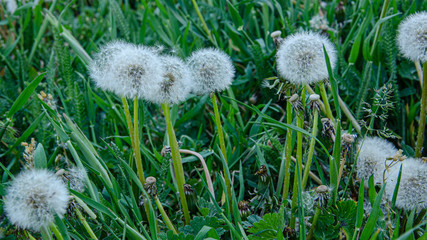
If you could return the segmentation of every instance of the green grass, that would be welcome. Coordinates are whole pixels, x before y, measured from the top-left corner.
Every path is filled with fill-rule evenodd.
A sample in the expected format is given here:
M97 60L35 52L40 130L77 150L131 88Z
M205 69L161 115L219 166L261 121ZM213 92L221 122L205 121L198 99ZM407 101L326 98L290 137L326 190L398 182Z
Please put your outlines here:
M64 218L55 220L55 225L44 234L16 229L3 214L3 197L0 201L0 235L8 239L49 238L50 232L65 239L259 239L340 239L345 236L349 239L425 239L425 216L396 209L394 202L389 208L390 216L382 216L381 200L385 187L364 189L363 180L356 180L354 169L357 149L353 146L347 155L342 178L338 179L342 150L340 133L350 132L362 139L365 135L380 136L391 141L410 157L415 156L421 97L421 90L415 65L401 56L395 42L397 26L407 15L427 9L427 1L343 1L343 7L336 1L309 1L267 0L263 1L209 0L190 1L180 0L132 1L108 0L92 1L88 0L41 2L37 5L18 3L19 7L12 15L0 1L0 196L4 196L9 183L22 169L24 147L20 144L35 139L38 145L34 159L35 166L52 170L67 169L70 164L86 167L89 176L85 193L72 192L81 206L77 210L72 208ZM165 223L154 199L142 200L146 195L133 158L133 140L129 133L127 117L120 97L97 88L90 78L87 68L93 54L104 44L117 39L152 46L163 46L162 53L172 53L184 59L197 49L208 47L220 48L231 56L236 70L236 76L230 89L214 95L214 106L208 96L191 95L184 103L170 107L170 117L180 149L187 149L202 154L212 179L215 196L211 195L199 159L194 156L181 154L185 180L175 178L170 162L171 154L161 154L168 141L167 127L161 107L139 100L137 110L131 103L130 112L136 110L139 145L145 177L157 177L158 199L179 235L174 235ZM312 135L313 115L307 104L304 119L308 124L297 124L297 112L292 113L285 99L286 89L279 95L276 88L262 88L264 80L277 76L275 61L276 47L270 33L281 30L283 37L305 30L326 33L337 48L338 63L334 71L329 65L330 88L326 87L326 98L335 122L335 143L322 133L321 119L327 115L320 109L317 136ZM302 187L304 169L289 160L289 156L300 158L298 148L302 149L302 165L306 164L311 138L314 144L310 172L331 188L329 202L319 211L317 207L307 206L303 200L304 192L312 192L319 184L309 177L306 186ZM378 102L378 95L374 90L386 88L390 91L393 108L386 112L381 108L375 107L376 118L363 111ZM187 200L191 220L184 219L177 183L183 181L191 185L196 195ZM319 7L328 23L326 28L318 29L309 20L319 14ZM238 202L242 200L250 201L251 216L240 218ZM54 105L41 101L37 95L42 91L53 96ZM264 182L256 172L265 164L268 178ZM347 115L352 114L361 126L361 134ZM372 206L370 213L364 211L364 202L371 200ZM286 199L281 199L284 195L284 179L288 180ZM319 96L323 89L317 85L311 87ZM350 111L341 110L340 97ZM427 143L424 139L423 157L427 155ZM301 86L288 90L299 93L303 90ZM298 229L290 229L291 218L294 224ZM297 202L292 204L292 196L297 196ZM314 217L317 223L310 229ZM346 13L339 12L341 6Z

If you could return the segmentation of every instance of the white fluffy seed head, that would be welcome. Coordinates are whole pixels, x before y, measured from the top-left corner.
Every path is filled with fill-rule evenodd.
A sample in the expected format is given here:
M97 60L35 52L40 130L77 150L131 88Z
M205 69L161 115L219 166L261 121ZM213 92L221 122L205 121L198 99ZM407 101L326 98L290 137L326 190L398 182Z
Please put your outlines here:
M4 210L10 222L20 228L38 231L43 227L48 227L54 220L54 215L56 214L61 218L66 212L69 200L69 195L68 190L64 182L53 173L44 169L31 169L23 171L12 181L4 199Z
M418 207L418 210L427 208L427 164L421 160L412 158L408 158L401 163L402 167L401 179L396 200L396 206L407 211L410 211ZM400 169L400 165L394 167L391 171L386 180L386 192L388 200L392 200L396 185Z
M400 24L398 30L397 42L400 50L405 57L413 61L419 61L423 62L423 63L427 61L427 12L420 12L409 16L404 20Z
M336 51L334 45L329 40L329 39L319 34L311 32L304 32L291 35L284 39L279 48L276 55L277 61L277 68L279 75L294 84L311 84L328 78L328 73L323 46L324 46L330 59L331 67L334 68L336 61Z
M118 95L123 97L132 98L136 97L146 99L156 90L160 83L163 75L163 66L160 59L156 53L149 48L119 41L115 41L108 44L101 48L100 52L94 56L94 58L89 67L91 77L101 89L113 92Z
M81 167L74 166L68 169L68 176L67 176L69 183L70 188L78 192L84 192L86 184L87 177L87 173L85 168Z
M175 104L181 102L185 100L192 89L192 75L190 70L186 64L180 58L173 56L161 56L160 58L163 65L164 70L163 77L158 87L147 99L148 100L154 103L160 104L166 102L170 104Z
M220 50L211 48L202 49L195 52L188 58L187 62L192 72L194 81L193 92L197 94L203 94L215 92L224 90L230 86L233 80L235 70L230 57L226 54Z
M363 140L365 141L360 141L358 145L359 153L356 166L357 170L357 177L360 179L365 178L366 185L368 184L368 180L371 175L373 175L375 184L383 184L383 176L385 168L385 164L388 158L393 157L397 151L393 144L383 139L376 137L368 137Z

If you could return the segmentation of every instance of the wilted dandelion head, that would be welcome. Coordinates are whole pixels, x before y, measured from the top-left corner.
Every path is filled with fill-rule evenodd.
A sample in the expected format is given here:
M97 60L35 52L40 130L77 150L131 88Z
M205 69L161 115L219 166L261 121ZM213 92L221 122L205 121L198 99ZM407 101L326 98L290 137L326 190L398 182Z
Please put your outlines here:
M427 61L427 12L420 12L409 16L399 24L397 40L399 48L405 57L413 61L417 61L419 60L423 63Z
M160 104L166 102L170 104L173 104L181 102L185 100L192 89L192 77L191 72L187 65L179 58L174 56L161 56L160 58L163 65L164 70L163 77L159 85L157 90L152 92L152 94L146 99L152 102Z
M377 137L368 137L358 143L358 156L356 168L357 168L357 177L360 179L365 178L366 186L370 176L374 174L374 180L376 184L383 184L383 176L386 164L387 158L393 157L397 151L393 144L387 141Z
M230 57L226 54L220 50L211 48L202 49L195 52L189 57L187 61L193 75L193 80L194 84L193 88L193 92L197 94L203 94L210 93L223 90L227 88L231 85L234 75L235 70Z
M401 163L402 167L401 178L398 190L396 201L396 206L407 211L410 211L418 207L418 210L427 208L427 164L421 160L412 158L408 158ZM387 197L390 201L392 199L395 189L399 173L400 167L395 166L387 177L386 182L386 191Z
M113 92L122 97L133 98L137 97L144 99L149 98L153 92L157 88L161 81L163 73L163 66L160 59L156 53L149 48L120 41L114 41L102 47L99 53L95 55L89 67L91 78L95 81L97 86L105 90Z
M69 195L68 190L64 182L53 173L47 170L41 169L32 169L28 170L24 170L12 181L4 199L4 209L7 216L11 223L22 229L28 229L38 231L43 227L48 227L54 220L54 215L56 214L61 218L66 212L69 200Z
M328 54L332 68L334 68L336 60L336 50L332 43L325 37L319 34L311 32L304 32L302 33L298 33L287 37L282 43L276 55L277 61L277 67L279 75L294 84L311 84L328 78L328 73L323 46L324 46Z

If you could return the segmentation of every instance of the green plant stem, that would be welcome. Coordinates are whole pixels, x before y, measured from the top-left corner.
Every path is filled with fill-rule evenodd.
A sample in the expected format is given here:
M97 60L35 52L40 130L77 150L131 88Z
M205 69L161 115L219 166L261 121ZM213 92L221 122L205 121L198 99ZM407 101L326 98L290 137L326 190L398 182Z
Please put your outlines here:
M167 128L173 163L175 174L176 181L180 197L182 208L187 226L190 222L190 216L187 203L185 196L184 189L185 180L184 177L184 172L182 164L181 155L180 157L179 149L174 130L172 125L170 112L170 108L168 103L162 103L162 107L165 117Z
M424 135L426 123L427 105L427 62L426 62L424 63L423 64L423 80L422 95L422 99L420 117L420 122L418 130L417 140L416 144L415 155L416 158L420 158L422 154Z
M283 195L283 201L285 201L288 197L289 192L290 176L290 166L291 158L292 138L292 130L288 128L287 132L286 145L285 170L285 174L282 197ZM286 109L287 113L287 124L291 125L293 120L292 115L292 108L291 104L288 100L287 103ZM287 97L290 97L290 89L288 89L287 92Z
M50 227L50 228L56 237L57 240L63 240L63 237L59 230L55 224L52 224Z
M172 230L174 234L178 234L178 233L175 228L168 216L163 207L162 204L159 199L158 196L154 196L155 201L158 208L166 225L167 225L168 229Z
M319 87L322 99L325 106L326 114L329 119L334 123L335 123L335 120L332 114L331 108L329 103L328 98L325 87L323 80L319 82Z
M193 6L199 18L202 23L202 27L208 36L209 40L216 46L217 45L215 40L213 38L211 32L208 27L204 19L202 14L201 13L197 3L195 0L192 0Z
M137 168L139 179L142 185L146 184L145 183L145 178L143 170L141 155L140 150L139 131L139 122L138 115L139 109L138 104L138 100L135 96L134 103L134 129L133 127L134 133L134 144L135 144L134 148L135 160Z
M226 151L225 142L221 120L218 107L217 100L215 93L212 93L211 95L214 112L215 118L215 123L218 131L218 135L220 144L220 147L221 151L226 163L228 164L228 160ZM231 185L230 180L224 165L224 174L225 182L227 189L227 193L229 198L230 208L231 211Z
M51 232L48 227L42 227L41 230L42 239L45 240L53 240Z
M316 142L314 138L311 138L310 141L309 150L307 158L307 162L306 162L303 176L302 185L302 189L304 190L308 180L309 172L311 166L314 153L315 142ZM316 137L317 133L319 114L319 113L317 109L314 109L313 116L313 124L312 133L313 137Z
M314 214L312 225L309 232L307 239L308 240L312 239L313 235L314 235L314 231L316 227L318 220L319 217L321 212L321 209L317 207L315 212L315 216Z
M135 152L134 145L135 147L134 136L133 125L130 112L128 103L126 98L122 97L122 101L124 109L125 116L128 127L130 137L131 141L132 150Z
M75 208L75 211L78 217L80 222L82 223L86 230L89 234L92 239L97 240L98 240L98 239L89 225L86 219L87 218L84 218L82 214L78 208Z
M380 23L380 24L377 29L375 35L372 47L370 53L371 58L376 47L378 41L379 35L381 31L383 23ZM380 16L381 17L377 20L380 21L385 17L385 16L387 12L388 7L390 2L390 0L385 0L383 6Z

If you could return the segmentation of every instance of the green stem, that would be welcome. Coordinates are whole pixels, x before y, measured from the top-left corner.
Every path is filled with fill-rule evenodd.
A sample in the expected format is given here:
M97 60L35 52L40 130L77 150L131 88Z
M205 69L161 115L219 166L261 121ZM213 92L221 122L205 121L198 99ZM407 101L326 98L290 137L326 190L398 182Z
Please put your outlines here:
M297 132L297 163L296 163L298 166L299 176L302 176L302 155L303 157L302 148L302 144L303 136L301 132ZM292 198L292 208L293 210L297 203L298 179L298 173L295 172L294 177L293 191ZM303 128L304 118L303 113L297 113L297 126L302 129ZM295 228L296 220L296 216L293 215L291 219L290 226L293 230ZM296 171L297 167L295 167Z
M291 129L288 128L287 132L286 145L285 172L285 176L283 190L282 197L283 195L283 201L285 201L288 197L289 192L290 176L290 166L291 158L292 138L292 133ZM286 105L287 115L287 124L291 125L293 120L292 115L292 107L289 101L287 101L287 107ZM290 89L288 89L287 92L287 97L290 97Z
M212 93L211 95L214 112L215 118L215 122L218 132L220 147L221 151L226 163L228 164L228 160L226 151L224 134L223 133L223 128L222 128L220 116L218 108L217 99L215 93ZM224 172L225 182L227 189L227 193L229 198L230 208L231 206L231 185L230 180L224 165Z
M325 86L323 81L321 81L320 83L319 81L319 86L322 99L325 106L326 114L329 119L334 123L335 123L335 120L332 114L331 108L329 103L328 98L326 91Z
M308 155L306 165L305 163L305 167L303 177L302 189L304 190L308 179L310 167L311 167L313 156L314 154L315 138L317 134L317 130L318 124L319 113L317 109L314 109L313 118L313 127L312 132L313 138L311 138L310 142Z
M181 157L179 151L178 145L173 127L172 125L170 112L170 108L168 103L163 103L162 108L164 112L167 127L169 142L171 150L172 157L176 180L181 202L186 224L188 225L190 222L190 216L187 203L185 196L184 189L185 180L184 177L184 172Z
M370 53L371 58L372 56L378 41L379 35L381 31L383 23L380 23L380 24L377 29L375 35L373 44ZM380 16L379 21L384 18L387 12L388 7L390 2L390 0L385 0L383 6Z
M81 223L82 223L86 230L89 234L92 239L98 240L98 239L89 225L86 219L87 218L84 218L82 214L78 208L75 208L75 211Z
M313 235L314 235L314 231L316 227L318 220L319 217L321 212L320 208L316 208L315 215L314 214L312 225L309 232L307 239L308 240L312 239Z
M134 134L132 121L130 112L128 103L126 98L122 97L122 99L124 110L125 115L127 124L128 126L129 133L131 141L132 150L135 152L134 146L135 146L134 138Z
M62 235L55 224L52 224L50 227L50 228L56 237L57 240L63 240L63 236Z
M202 14L201 13L197 3L195 0L192 0L193 6L199 18L202 23L202 27L208 36L209 40L216 46L217 44L215 40L213 38L211 32L208 27L204 19Z
M169 229L173 231L174 234L178 234L178 233L175 228L168 216L163 207L162 204L159 199L158 196L154 196L155 201L158 208L162 216L162 217L166 224Z
M419 126L418 131L416 146L415 157L417 158L421 157L422 153L424 136L425 128L426 124L427 104L427 62L426 62L424 63L423 64L423 80L422 95L422 99L420 117L420 122Z
M139 123L138 114L139 110L138 105L138 100L135 96L134 103L134 129L133 127L134 133L134 144L135 144L134 148L135 160L137 168L139 179L142 185L146 184L145 183L145 177L144 175L142 163L140 150L139 131Z

